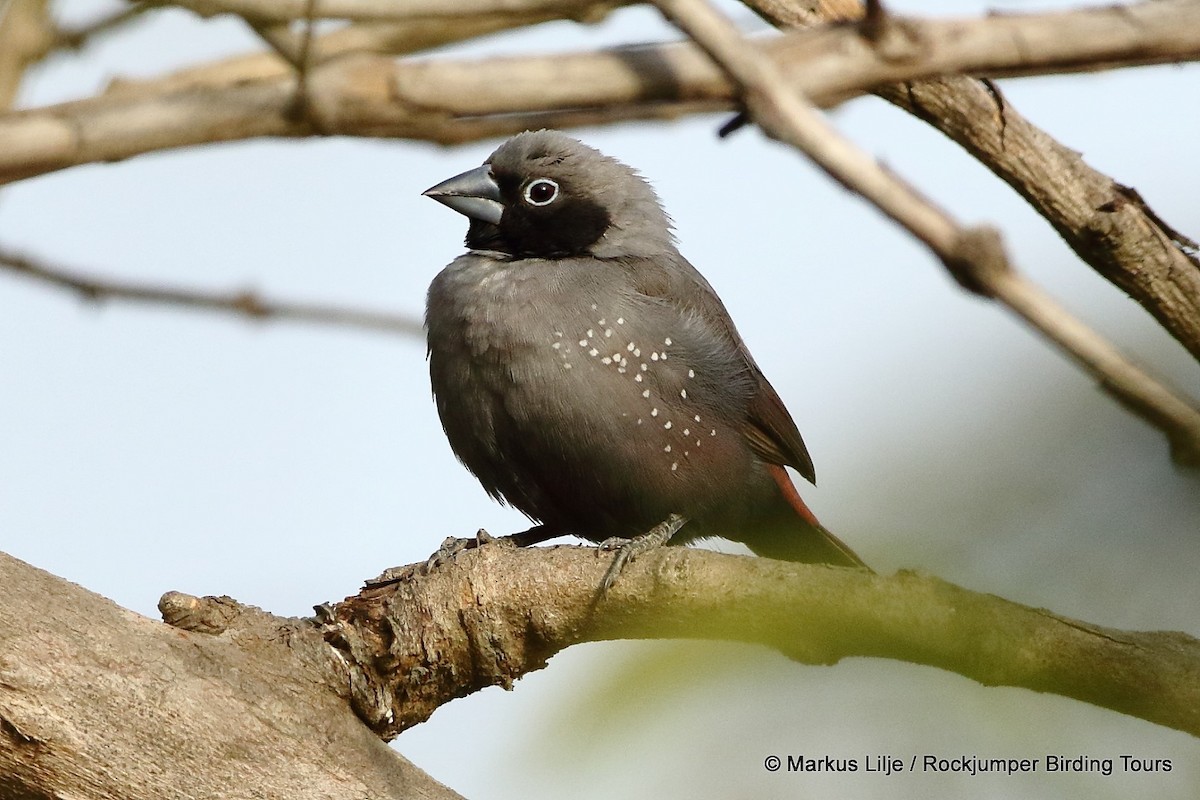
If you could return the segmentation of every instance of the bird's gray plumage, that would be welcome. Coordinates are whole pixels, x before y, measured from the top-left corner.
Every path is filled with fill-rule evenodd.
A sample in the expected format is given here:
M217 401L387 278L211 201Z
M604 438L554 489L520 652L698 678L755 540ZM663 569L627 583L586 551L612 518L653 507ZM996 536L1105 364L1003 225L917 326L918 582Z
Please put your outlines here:
M466 252L440 273L429 289L426 317L431 378L438 411L453 450L493 497L510 503L551 530L597 541L613 536L633 537L677 513L688 519L677 540L716 535L745 542L758 552L797 560L861 563L852 552L816 523L781 473L787 464L812 481L813 465L794 422L746 349L723 305L707 282L677 250L669 221L651 187L633 169L557 131L536 131L512 137L483 166L440 184L426 193L471 217ZM798 514L785 489L808 517Z

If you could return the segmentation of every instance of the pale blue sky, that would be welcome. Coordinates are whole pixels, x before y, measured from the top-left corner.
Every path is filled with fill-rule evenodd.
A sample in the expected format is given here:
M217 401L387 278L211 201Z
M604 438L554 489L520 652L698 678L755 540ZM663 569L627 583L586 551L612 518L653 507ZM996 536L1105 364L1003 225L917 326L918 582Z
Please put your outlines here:
M1200 479L1171 469L1162 437L1116 407L1072 366L997 307L963 294L922 248L794 155L750 130L719 143L716 117L665 125L634 125L577 135L640 169L656 186L676 224L682 250L715 286L808 440L822 485L804 492L819 515L878 569L911 568L1107 626L1200 632ZM254 324L202 312L81 302L71 295L0 273L0 548L151 616L162 591L226 594L281 614L307 614L312 603L342 598L385 567L425 558L446 535L519 530L524 518L491 502L448 451L430 401L422 341L294 324ZM507 693L494 689L452 704L397 741L400 751L468 797L886 797L1055 795L1192 797L1200 783L1200 751L1190 737L1059 698L985 687L933 670L862 660L827 668L802 667L750 648L608 644L572 649ZM336 140L239 142L68 170L0 189L0 244L105 275L215 288L253 287L275 297L335 301L420 315L428 281L461 250L463 218L420 196L422 189L482 161L495 141L446 150L418 143ZM1118 291L1090 273L1013 193L937 134L872 99L836 111L835 124L965 220L998 224L1020 268L1153 370L1200 397L1196 364ZM1137 187L1163 218L1194 237L1200 234L1197 68L1161 68L1003 84L1017 109L1123 183ZM1051 778L805 778L764 772L765 754L960 753L991 755L1138 753L1177 759L1170 776ZM63 56L32 76L23 100L33 105L85 95L115 76L148 75L256 46L237 22L167 12L78 56ZM465 51L555 50L675 36L650 10L628 9L597 29L562 23ZM982 4L908 2L891 6L912 13L978 13ZM106 2L65 2L71 16L87 17Z

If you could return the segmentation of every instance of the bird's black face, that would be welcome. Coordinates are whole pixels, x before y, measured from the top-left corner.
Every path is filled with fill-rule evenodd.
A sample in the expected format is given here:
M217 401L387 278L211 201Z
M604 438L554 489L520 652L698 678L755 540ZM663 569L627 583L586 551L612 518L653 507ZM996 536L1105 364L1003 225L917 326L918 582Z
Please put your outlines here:
M466 244L473 249L498 251L517 257L561 258L588 253L609 227L611 221L606 209L579 184L561 170L550 169L555 165L537 163L545 159L531 159L515 168L490 163L448 180L424 193L471 218Z
M551 174L544 170L523 173L494 169L493 176L499 190L503 212L498 224L471 225L466 242L470 247L493 249L519 257L559 258L585 254L603 235L612 221L604 207L567 176Z
M495 251L519 258L560 258L590 256L604 259L643 256L654 257L673 250L670 224L650 186L632 169L555 130L520 133L496 150L484 165L443 182L426 191L426 195L471 218L466 244L473 249Z

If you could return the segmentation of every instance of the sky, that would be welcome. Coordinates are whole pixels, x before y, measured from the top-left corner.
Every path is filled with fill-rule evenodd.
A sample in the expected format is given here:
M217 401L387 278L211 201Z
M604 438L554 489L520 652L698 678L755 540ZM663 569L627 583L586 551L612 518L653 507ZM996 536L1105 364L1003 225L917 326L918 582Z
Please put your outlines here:
M793 153L748 129L722 142L713 134L725 117L578 131L576 136L638 168L655 186L675 223L682 252L710 279L798 423L816 463L821 487L801 487L815 513L878 570L919 569L970 588L1115 628L1200 631L1200 477L1171 467L1162 436L1120 409L1064 358L1002 309L962 292L923 248ZM253 323L200 311L92 302L0 271L0 549L153 617L163 591L227 595L283 615L306 615L314 603L343 598L386 567L424 559L447 535L523 530L525 518L492 502L448 450L433 407L420 338L286 323ZM1066 699L976 683L929 668L859 658L831 667L799 666L765 650L719 643L604 643L571 648L506 692L495 688L450 704L396 741L397 750L467 797L827 797L1194 796L1200 785L1200 749L1192 737ZM419 194L427 187L482 162L498 141L444 149L410 141L256 141L175 151L58 172L0 189L0 245L98 275L213 289L252 288L270 297L346 304L421 316L427 283L461 251L465 220ZM1018 267L1130 356L1198 398L1197 364L1133 303L1093 273L1013 193L946 139L879 101L863 98L830 114L835 126L965 221L998 225ZM1002 83L1014 107L1120 182L1136 187L1163 219L1194 238L1200 233L1198 71L1190 65ZM89 95L113 78L147 76L258 47L237 21L170 11L31 74L20 101L28 107ZM1077 776L805 775L766 772L766 755L926 755L1142 757L1173 759L1173 772ZM626 9L598 27L561 23L455 48L438 57L556 51L677 37L650 9ZM911 14L981 14L983 4L905 1L888 7ZM81 20L113 6L101 0L67 0L60 13ZM1050 7L1021 2L1000 6L1011 11Z

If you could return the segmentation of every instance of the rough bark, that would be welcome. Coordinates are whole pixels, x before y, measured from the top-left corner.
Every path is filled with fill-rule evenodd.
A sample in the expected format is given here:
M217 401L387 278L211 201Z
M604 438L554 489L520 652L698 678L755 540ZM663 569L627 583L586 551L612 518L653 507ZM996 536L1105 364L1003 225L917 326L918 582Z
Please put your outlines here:
M202 606L211 619L216 607L224 633L217 635L186 631L133 614L97 595L0 553L0 798L110 798L160 800L167 798L426 798L442 800L459 797L387 747L355 717L345 699L347 668L308 623L274 617L247 607L211 601Z
M941 667L989 685L1017 686L1062 695L1200 735L1200 641L1182 633L1118 631L1066 618L909 572L884 577L859 570L797 564L672 547L663 548L632 563L604 597L597 593L612 556L597 557L595 548L564 547L520 549L494 544L463 554L426 576L415 570L394 584L370 588L327 611L326 635L354 667L354 705L371 726L387 739L424 720L441 704L491 685L510 687L520 676L543 667L556 652L579 642L626 638L701 638L764 644L802 663L829 664L850 656L873 656Z

